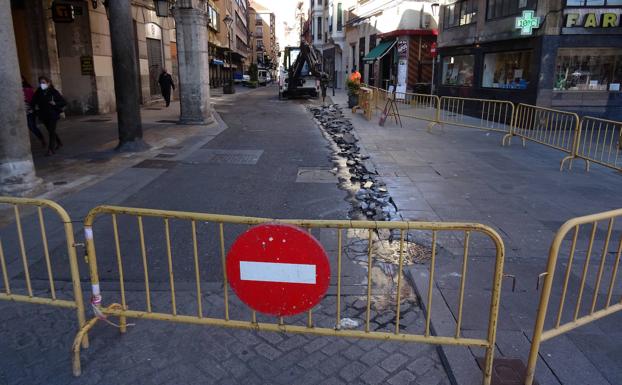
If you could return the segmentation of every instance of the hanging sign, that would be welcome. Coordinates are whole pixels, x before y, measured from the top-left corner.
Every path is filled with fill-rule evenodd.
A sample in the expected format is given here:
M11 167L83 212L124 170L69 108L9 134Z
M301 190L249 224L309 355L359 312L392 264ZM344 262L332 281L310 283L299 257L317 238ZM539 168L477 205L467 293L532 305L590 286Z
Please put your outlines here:
M69 23L73 22L75 18L73 5L69 4L59 3L53 2L51 8L52 18L55 23Z
M515 28L520 29L520 34L524 36L529 36L533 34L533 29L536 29L540 27L540 17L534 16L536 11L530 10L524 10L521 17L516 18Z

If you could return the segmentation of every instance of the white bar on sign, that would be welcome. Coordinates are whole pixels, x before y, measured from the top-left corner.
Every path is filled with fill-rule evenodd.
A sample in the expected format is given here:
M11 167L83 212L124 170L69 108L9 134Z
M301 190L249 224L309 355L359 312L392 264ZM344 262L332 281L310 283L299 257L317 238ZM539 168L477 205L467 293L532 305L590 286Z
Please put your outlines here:
M316 284L316 265L306 264L275 263L269 262L262 262L240 261L240 279L248 281L278 282L285 283Z

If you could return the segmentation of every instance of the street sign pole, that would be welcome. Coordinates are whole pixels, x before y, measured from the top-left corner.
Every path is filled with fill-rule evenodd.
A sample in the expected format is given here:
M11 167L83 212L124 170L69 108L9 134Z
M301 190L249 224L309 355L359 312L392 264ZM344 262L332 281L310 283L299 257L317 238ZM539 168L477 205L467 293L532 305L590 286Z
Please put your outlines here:
M432 96L434 93L435 70L435 63L437 55L437 49L436 42L432 42L430 49L430 53L432 57L432 70L431 91Z

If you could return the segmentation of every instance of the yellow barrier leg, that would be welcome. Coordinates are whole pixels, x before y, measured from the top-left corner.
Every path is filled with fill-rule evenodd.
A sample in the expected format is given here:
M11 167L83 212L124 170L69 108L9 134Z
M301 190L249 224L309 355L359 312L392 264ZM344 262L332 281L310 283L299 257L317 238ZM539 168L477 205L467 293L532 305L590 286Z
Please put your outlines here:
M507 134L503 136L502 142L502 146L505 146L506 144L506 139L507 141L507 145L510 146L511 144L511 139L513 135L511 134Z
M127 332L127 320L125 316L120 316L119 319L120 323L119 324L119 332L123 334Z
M81 375L81 364L80 359L81 345L85 339L89 330L98 322L98 318L93 318L86 323L78 332L74 340L72 348L73 354L73 376L77 377Z
M575 156L569 155L568 155L561 160L560 167L560 172L563 171L565 162L568 161L569 167L569 172L572 168L572 164L574 157Z

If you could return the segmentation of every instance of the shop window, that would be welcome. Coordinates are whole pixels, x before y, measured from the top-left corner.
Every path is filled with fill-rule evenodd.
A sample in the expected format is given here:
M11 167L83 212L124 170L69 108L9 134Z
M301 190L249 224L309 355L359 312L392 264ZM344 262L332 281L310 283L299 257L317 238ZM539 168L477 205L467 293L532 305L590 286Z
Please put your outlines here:
M488 0L487 5L487 18L490 19L505 17L511 16L519 14L524 10L529 9L534 11L537 5L537 0Z
M466 86L468 87L473 85L473 79L474 55L462 55L460 56L447 56L443 58L442 83L443 85L458 86Z
M622 53L620 49L600 49L578 48L558 49L554 90L558 91L607 91L620 92L622 80Z
M492 53L484 55L484 64L482 82L482 87L516 89L526 89L528 85L530 77L530 73L531 51L519 51L515 52Z
M477 0L464 0L443 6L443 24L444 28L450 28L470 24L476 22L477 6Z
M618 6L622 5L622 0L567 0L566 3L567 6Z

